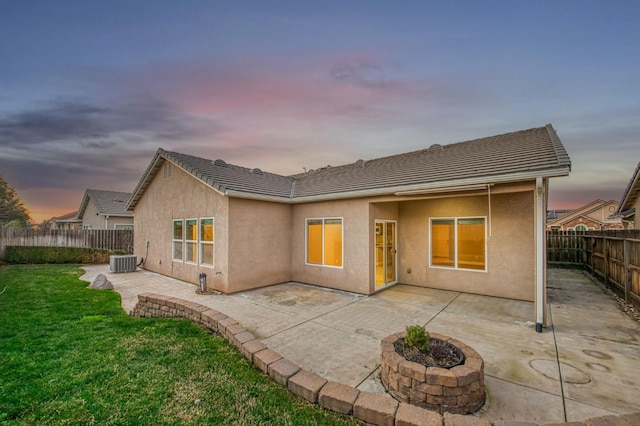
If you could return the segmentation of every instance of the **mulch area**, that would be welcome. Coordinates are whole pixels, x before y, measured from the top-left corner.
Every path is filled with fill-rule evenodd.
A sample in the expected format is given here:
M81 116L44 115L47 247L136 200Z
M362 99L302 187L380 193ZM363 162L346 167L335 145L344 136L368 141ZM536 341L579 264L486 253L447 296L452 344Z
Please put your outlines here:
M436 338L431 338L429 346L426 352L422 352L416 348L407 345L404 338L400 338L394 343L394 347L397 353L409 361L415 362L428 367L451 368L464 362L464 356L460 350L450 343Z

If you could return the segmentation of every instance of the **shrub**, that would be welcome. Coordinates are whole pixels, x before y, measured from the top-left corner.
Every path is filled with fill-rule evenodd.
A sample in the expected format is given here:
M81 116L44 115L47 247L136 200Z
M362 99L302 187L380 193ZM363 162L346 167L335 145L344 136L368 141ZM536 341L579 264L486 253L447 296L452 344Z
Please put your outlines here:
M422 352L426 352L429 346L430 340L430 336L428 332L422 327L418 325L413 325L411 326L407 326L406 329L407 334L405 338L405 342L408 346L413 347L417 349Z
M5 252L4 260L9 263L18 264L58 264L62 263L81 264L104 264L109 263L109 255L126 254L120 250L105 250L85 248L69 247L20 246L7 246Z

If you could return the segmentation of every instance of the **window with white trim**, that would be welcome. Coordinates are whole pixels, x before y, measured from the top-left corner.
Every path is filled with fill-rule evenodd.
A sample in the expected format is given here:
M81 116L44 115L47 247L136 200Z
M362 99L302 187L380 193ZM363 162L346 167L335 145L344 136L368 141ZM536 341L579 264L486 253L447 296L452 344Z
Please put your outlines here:
M195 219L185 219L185 261L188 263L196 263L197 265L198 259L197 252L198 224L198 220L194 218Z
M214 266L214 241L215 235L214 218L200 218L200 235L199 244L200 248L199 252L200 256L200 264L206 266Z
M336 267L343 267L343 233L342 218L318 218L316 219L306 219L306 263L309 264Z
M486 217L470 217L468 218L430 218L430 266L435 267L470 270L486 271Z
M184 221L181 219L177 219L172 221L172 259L178 261L182 261L183 259L184 230Z

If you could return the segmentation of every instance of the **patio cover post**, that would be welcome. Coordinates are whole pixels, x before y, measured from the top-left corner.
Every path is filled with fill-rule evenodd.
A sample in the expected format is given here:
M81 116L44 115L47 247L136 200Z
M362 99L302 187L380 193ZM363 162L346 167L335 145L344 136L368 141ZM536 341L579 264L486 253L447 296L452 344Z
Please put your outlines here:
M544 295L544 277L545 271L544 267L545 243L544 235L545 215L545 207L544 196L545 190L543 178L539 177L536 180L535 228L536 226L536 291L535 300L536 322L536 332L542 332L542 328L544 324L544 310L546 305Z

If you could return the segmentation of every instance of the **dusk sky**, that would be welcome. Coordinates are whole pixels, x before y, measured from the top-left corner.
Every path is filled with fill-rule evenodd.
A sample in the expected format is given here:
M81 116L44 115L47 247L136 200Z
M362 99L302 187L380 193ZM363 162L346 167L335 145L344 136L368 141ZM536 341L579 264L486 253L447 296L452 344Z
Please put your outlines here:
M551 179L550 208L574 208L599 198L619 200L640 158L640 1L504 1L202 1L65 1L0 0L0 173L22 197L36 222L77 210L85 188L132 192L158 147L281 174L295 174L307 169L354 162L450 143L553 124L572 160L571 177Z

